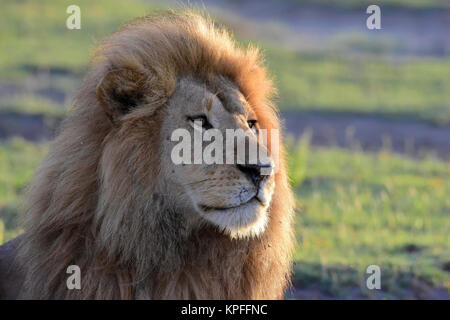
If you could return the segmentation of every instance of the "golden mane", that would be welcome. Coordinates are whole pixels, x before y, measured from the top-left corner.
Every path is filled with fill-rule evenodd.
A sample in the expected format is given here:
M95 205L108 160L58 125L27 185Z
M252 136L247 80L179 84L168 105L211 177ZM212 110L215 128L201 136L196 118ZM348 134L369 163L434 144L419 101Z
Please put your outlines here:
M125 161L135 161L135 174L149 174L157 179L158 162L155 156L159 143L158 121L161 116L157 111L170 97L180 76L191 75L205 79L210 74L218 74L228 78L237 84L255 112L263 128L279 128L279 121L270 99L275 91L256 48L239 49L226 31L215 27L212 22L192 12L178 13L171 12L141 18L125 25L101 43L94 52L92 68L85 81L46 158L38 170L28 192L25 213L25 232L20 244L18 260L25 275L22 298L57 299L131 299L137 298L266 299L281 298L289 282L293 244L293 197L288 183L283 151L280 147L280 163L276 175L276 186L270 209L267 229L260 237L248 239L233 239L207 228L200 233L180 241L176 223L157 211L159 206L152 206L152 214L131 187L130 173L123 170L121 164ZM131 81L122 84L122 91L128 91L127 86L145 86L146 94L144 103L147 114L153 111L155 119L144 125L151 130L152 140L144 147L139 136L130 136L113 150L105 150L105 142L113 132L127 136L127 127L118 125L114 114L108 106L111 102L105 92L118 79L110 76L117 73ZM82 280L82 290L67 290L66 283L67 275L66 270L69 265L80 265ZM140 159L124 159L121 152L131 148L139 148ZM104 182L101 170L115 170L116 178ZM145 296L139 294L144 288L150 288ZM112 200L105 203L105 194ZM133 125L140 126L138 118Z

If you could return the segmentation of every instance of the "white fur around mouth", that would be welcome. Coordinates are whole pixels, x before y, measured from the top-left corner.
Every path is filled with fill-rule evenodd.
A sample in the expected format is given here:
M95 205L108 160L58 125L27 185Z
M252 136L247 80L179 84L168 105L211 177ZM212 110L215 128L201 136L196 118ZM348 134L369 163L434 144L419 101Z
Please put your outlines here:
M255 195L247 202L236 207L224 208L211 208L207 211L201 212L201 216L208 221L215 225L224 232L234 238L241 238L257 236L263 232L267 223L267 219L266 205L265 207Z

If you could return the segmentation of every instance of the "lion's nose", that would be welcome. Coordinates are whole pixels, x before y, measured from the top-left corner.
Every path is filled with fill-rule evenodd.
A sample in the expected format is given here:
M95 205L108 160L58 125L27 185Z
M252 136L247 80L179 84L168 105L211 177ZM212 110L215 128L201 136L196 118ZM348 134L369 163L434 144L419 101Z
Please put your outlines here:
M248 177L249 177L252 182L257 186L264 180L267 179L270 173L271 168L271 164L237 164L238 169L244 173ZM262 170L265 169L267 170Z

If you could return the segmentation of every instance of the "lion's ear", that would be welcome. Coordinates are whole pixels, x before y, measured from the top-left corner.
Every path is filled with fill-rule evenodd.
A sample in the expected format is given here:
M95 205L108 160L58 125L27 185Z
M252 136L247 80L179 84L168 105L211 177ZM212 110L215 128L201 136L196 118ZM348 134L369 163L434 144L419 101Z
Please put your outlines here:
M103 109L110 120L114 123L120 117L128 113L133 109L140 105L145 103L146 92L148 89L148 75L138 71L127 69L110 70L102 79L97 87L96 95L100 105Z

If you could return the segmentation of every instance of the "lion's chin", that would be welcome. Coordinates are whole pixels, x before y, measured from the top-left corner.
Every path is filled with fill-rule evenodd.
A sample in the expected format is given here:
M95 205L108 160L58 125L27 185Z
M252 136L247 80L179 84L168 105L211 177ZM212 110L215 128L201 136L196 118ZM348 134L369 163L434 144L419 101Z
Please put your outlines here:
M206 220L215 225L222 231L227 234L232 238L240 238L255 237L264 232L268 220L267 213L267 205L264 205L255 198L254 198L244 204L236 207L215 209L213 208L208 208L208 210L202 210L201 215Z

